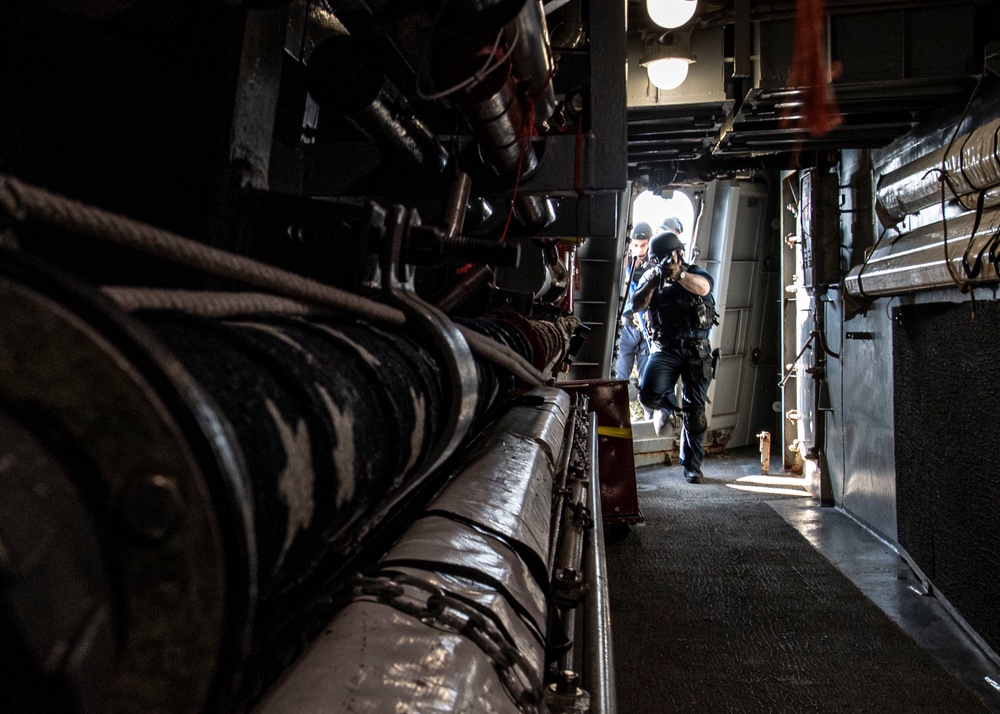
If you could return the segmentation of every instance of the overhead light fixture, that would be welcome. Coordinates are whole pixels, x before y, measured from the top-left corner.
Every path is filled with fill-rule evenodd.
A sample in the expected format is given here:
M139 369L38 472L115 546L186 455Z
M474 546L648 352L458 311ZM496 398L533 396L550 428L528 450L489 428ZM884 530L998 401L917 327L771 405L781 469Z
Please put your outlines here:
M688 76L689 65L695 61L689 58L675 57L661 57L642 64L646 67L650 82L661 90L671 90L680 86Z
M647 71L649 81L660 90L674 90L686 80L690 66L696 59L691 50L691 33L689 29L685 29L666 32L659 36L656 42L649 42L646 46L646 59L640 63Z
M670 29L680 27L691 20L697 8L697 0L646 0L647 11L651 20L661 27Z

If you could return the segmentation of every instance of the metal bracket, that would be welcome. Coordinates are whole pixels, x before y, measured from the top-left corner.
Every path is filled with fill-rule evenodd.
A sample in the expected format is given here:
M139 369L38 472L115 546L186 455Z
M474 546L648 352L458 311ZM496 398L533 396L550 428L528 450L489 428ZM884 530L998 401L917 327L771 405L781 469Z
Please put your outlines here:
M450 389L450 401L443 431L423 460L420 469L421 474L431 472L449 458L468 434L477 403L478 381L474 358L466 340L457 327L445 314L419 297L415 292L413 268L402 261L404 240L411 229L420 225L419 215L398 204L389 209L385 234L379 258L382 290L388 302L402 309L410 320L428 333L445 367Z

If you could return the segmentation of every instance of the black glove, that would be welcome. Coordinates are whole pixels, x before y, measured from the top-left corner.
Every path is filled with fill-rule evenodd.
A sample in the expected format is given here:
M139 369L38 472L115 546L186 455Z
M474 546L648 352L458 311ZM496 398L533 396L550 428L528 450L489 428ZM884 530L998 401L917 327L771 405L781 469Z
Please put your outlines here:
M659 278L661 274L661 270L659 266L653 266L644 272L635 291L637 292L649 283Z
M664 279L670 281L676 281L683 269L679 261L673 261L662 266L662 272Z

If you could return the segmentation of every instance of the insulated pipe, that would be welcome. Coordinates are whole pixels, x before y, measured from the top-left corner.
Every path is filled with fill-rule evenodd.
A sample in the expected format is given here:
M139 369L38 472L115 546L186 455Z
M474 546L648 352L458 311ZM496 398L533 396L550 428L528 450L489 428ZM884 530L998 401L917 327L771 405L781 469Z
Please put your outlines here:
M904 294L929 289L954 286L956 280L976 284L997 280L996 270L989 258L990 246L994 236L1000 228L1000 208L985 210L976 233L971 236L976 217L971 213L947 220L947 262L945 261L944 224L940 222L925 226L892 240L886 240L877 246L863 264L852 269L845 279L846 294L862 298ZM970 264L974 264L977 256L982 256L981 272L974 279L966 276L962 263L966 253Z
M463 104L473 124L473 129L491 163L504 174L513 177L519 173L522 177L530 175L538 166L538 159L530 142L526 138L527 128L522 110L517 98L510 62L506 62L503 66L495 70L481 82L463 94Z
M519 219L527 225L536 228L544 228L555 222L557 216L555 205L552 199L543 196L519 194L515 200L515 205Z
M516 181L524 180L538 168L539 160L529 136L529 130L518 97L509 57L469 89L460 93L461 106L469 118L474 134L481 145L485 158L501 175ZM519 194L515 200L518 216L526 225L541 229L556 220L555 204L548 197ZM458 67L463 67L467 77L480 69L482 58L474 55L472 62L462 55L460 49L449 48L447 55L437 57L437 64L448 68L442 84L454 83L456 76L463 77Z
M992 208L1000 205L1000 185L985 191L969 194L959 197L959 203L965 208L970 210L976 209L979 199L981 193L986 193L983 197L983 204L984 208Z
M957 138L951 144L940 148L881 177L876 196L876 210L884 226L895 225L905 216L940 202L942 195L942 181L944 177L944 196L949 200L988 189L1000 184L1000 118Z
M587 574L588 589L584 604L584 655L583 688L590 693L590 714L616 714L618 709L615 687L615 672L612 647L609 585L606 562L598 467L598 425L596 411L590 414L589 445L591 486L589 496L589 504L595 524L586 543L584 568Z
M504 36L510 46L513 66L513 74L519 79L527 83L526 92L528 96L534 103L534 120L537 125L545 122L555 112L556 100L551 78L554 67L543 5L541 0L526 0L522 9L510 24L504 28Z
M295 714L299 712L390 711L405 701L408 711L463 712L488 710L505 714L539 711L544 664L543 638L547 599L535 566L547 547L549 509L548 501L561 431L569 418L569 395L557 389L541 388L531 392L529 401L512 406L470 447L464 465L375 567L375 577L358 580L352 601L326 626L313 644L256 705L254 714Z
M448 194L444 219L444 226L448 237L451 238L461 233L464 224L471 188L471 178L466 172L460 172L451 186Z

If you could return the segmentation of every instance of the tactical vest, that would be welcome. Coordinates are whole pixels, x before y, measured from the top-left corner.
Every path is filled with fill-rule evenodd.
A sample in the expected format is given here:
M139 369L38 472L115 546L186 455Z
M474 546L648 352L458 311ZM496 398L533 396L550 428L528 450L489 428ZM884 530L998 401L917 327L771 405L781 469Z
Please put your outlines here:
M656 307L650 310L650 320L654 334L661 334L666 337L676 337L690 332L699 337L707 336L709 330L716 321L715 301L711 294L705 297L694 295L675 283L660 289L656 297Z

